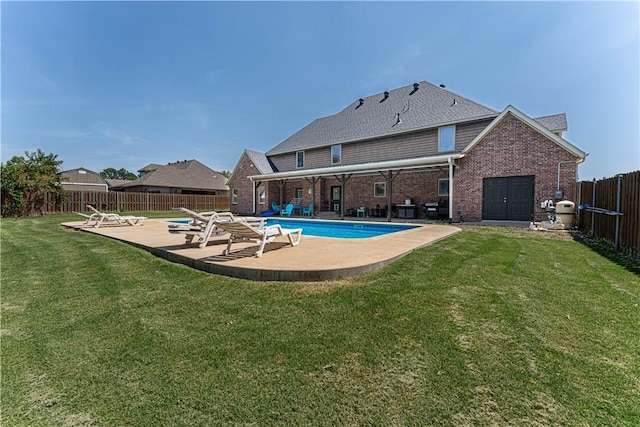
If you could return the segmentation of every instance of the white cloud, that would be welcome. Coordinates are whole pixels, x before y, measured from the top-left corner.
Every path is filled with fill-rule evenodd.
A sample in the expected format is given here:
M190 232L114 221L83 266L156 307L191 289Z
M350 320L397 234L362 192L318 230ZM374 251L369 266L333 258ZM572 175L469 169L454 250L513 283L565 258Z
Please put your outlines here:
M93 125L99 135L109 140L119 143L129 145L133 145L146 144L148 141L143 138L134 135L130 135L125 132L115 128L108 124L103 122L98 122Z

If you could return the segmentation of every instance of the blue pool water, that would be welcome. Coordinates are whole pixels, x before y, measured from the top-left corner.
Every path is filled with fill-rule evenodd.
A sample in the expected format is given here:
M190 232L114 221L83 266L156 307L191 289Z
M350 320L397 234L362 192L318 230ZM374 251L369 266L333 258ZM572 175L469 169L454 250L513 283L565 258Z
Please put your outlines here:
M174 220L167 220L167 222L181 224L189 224L193 221L190 219L176 219Z
M373 224L354 222L342 222L315 220L290 220L274 218L269 218L266 223L267 225L280 224L284 229L303 228L303 235L338 238L368 238L410 229L417 227L410 225L388 224Z
M266 222L267 225L279 224L286 229L303 228L303 235L337 238L368 238L405 230L417 227L412 225L390 224L374 224L355 222L345 222L314 220L291 220L275 218L269 218ZM174 219L167 221L172 223L185 224L191 223L192 219Z

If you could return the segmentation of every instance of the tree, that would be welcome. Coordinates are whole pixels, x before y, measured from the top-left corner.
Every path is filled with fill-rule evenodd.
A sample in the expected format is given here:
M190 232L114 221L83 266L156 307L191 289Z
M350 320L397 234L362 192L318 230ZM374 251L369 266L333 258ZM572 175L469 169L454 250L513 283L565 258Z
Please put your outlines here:
M220 173L227 178L230 178L232 173L232 172L228 170L224 170Z
M100 176L105 179L113 179L130 180L134 180L138 178L134 173L130 172L123 168L117 170L114 168L107 168L100 172Z
M48 193L51 195L58 208L68 195L62 186L62 179L59 168L63 162L57 159L57 155L51 153L47 155L39 149L34 153L25 152L26 158L22 156L15 156L4 164L0 164L1 206L2 216L27 216L42 214Z

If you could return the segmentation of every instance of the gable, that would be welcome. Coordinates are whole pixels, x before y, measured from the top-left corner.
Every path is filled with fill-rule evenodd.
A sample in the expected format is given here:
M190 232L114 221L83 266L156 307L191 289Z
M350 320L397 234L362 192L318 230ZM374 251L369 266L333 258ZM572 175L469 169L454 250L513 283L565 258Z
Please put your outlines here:
M230 185L234 180L239 178L242 179L249 175L257 175L270 174L276 171L275 168L264 153L251 150L245 149L239 160L238 160L234 169L228 180ZM235 176L244 173L241 171L244 171L245 176ZM253 170L248 171L249 169Z
M579 163L584 161L588 153L586 153L553 132L539 122L529 117L514 107L510 105L501 113L478 135L461 152L465 154L472 150L483 138L509 115L514 117L544 136L577 158Z

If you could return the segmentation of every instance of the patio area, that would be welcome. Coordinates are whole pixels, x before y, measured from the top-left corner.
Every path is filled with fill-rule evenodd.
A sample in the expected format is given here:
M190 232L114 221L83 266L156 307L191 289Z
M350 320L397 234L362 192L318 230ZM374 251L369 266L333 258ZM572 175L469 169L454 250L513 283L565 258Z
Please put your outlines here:
M317 237L303 234L300 244L294 248L290 246L286 237L280 237L266 245L262 258L256 258L254 254L258 245L252 242L234 243L230 255L221 255L227 244L227 235L212 237L205 248L199 248L195 245L185 246L183 236L168 234L168 219L147 219L142 226L103 226L99 228L81 228L82 222L68 222L61 225L126 242L146 250L161 258L211 273L258 281L317 281L352 276L375 270L387 265L419 248L426 246L460 231L459 227L437 224L417 224L416 228L365 239L341 239Z

